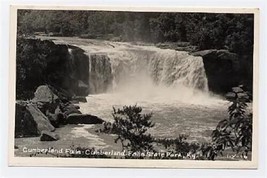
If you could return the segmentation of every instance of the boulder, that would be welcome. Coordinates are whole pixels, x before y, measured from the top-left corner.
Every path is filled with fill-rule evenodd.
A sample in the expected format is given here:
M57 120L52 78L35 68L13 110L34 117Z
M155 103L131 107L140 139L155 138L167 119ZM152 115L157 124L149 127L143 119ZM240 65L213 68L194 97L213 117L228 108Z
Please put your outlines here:
M70 124L102 124L104 121L96 116L87 114L70 114L67 118L67 123Z
M54 114L50 113L48 114L47 115L47 116L50 122L53 126L57 128L61 125L65 125L66 121L65 123L65 118L63 114L64 113L60 113Z
M239 84L241 80L242 82L242 76L240 70L241 70L239 57L237 54L229 52L228 50L217 50L213 49L211 50L205 50L192 53L191 54L195 56L201 56L203 59L204 66L208 80L208 85L210 90L216 93L222 93L224 94L230 91L231 91L232 87L240 85Z
M71 92L71 91L63 89L64 88L58 88L57 86L57 88L54 86L49 86L49 87L55 95L59 97L62 102L65 102L71 100L71 99L74 94L74 93Z
M74 96L73 98L72 96L72 101L77 102L75 103L82 102L86 103L87 101L86 97L82 96Z
M42 85L38 87L35 92L34 95L33 101L38 102L49 103L53 103L59 101L59 97L56 95L54 93L49 87L50 86L44 85Z
M79 114L81 114L80 110L79 112L79 107L76 106L71 103L66 103L63 107L62 105L62 110L65 115L67 116L74 113Z
M40 141L55 141L59 140L59 136L56 134L52 132L43 131L40 137Z
M61 111L59 107L60 106L58 106L55 111L55 113L51 113L48 111L47 110L46 115L53 126L57 128L61 125L65 125L66 123L65 117L63 113Z
M38 136L40 135L42 131L54 131L55 127L51 125L50 121L48 119L38 108L36 104L32 103L26 103L28 104L18 102L17 104L16 102L16 107L15 126L15 137L25 137Z
M35 136L39 136L40 134L40 133L37 127L37 123L35 122L33 117L30 112L26 109L26 105L21 103L16 103L15 108L15 137L17 138L22 137Z
M51 124L49 120L38 108L35 104L28 104L27 106L27 110L29 111L37 125L37 127L40 132L45 131L54 131L55 129Z
M51 90L49 86L45 85L40 85L36 90L34 94L35 95L33 99L32 98L32 102L35 102L40 110L44 113L48 112L46 111L48 110L49 112L54 113L55 109L56 109L60 102L60 98Z

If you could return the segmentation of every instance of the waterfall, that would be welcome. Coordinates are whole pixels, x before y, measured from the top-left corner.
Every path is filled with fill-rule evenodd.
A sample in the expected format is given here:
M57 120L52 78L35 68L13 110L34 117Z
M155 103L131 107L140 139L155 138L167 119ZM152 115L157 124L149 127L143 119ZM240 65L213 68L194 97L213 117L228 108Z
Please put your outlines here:
M75 58L74 60L73 50L70 48L68 48L69 60L69 64L68 62L69 66L68 64L69 70L70 71L72 72L74 70L73 67L75 64L74 62Z
M209 93L208 82L202 57L191 56L187 51L177 51L169 49L162 49L152 46L143 46L133 45L129 43L100 41L101 40L87 40L91 43L84 43L84 45L76 45L83 49L85 55L89 56L88 73L83 73L89 76L89 85L90 91L87 99L88 103L80 103L81 112L95 115L107 121L113 121L111 115L112 111L112 107L120 108L126 105L137 105L142 107L145 112L152 112L156 114L152 117L160 123L165 122L168 124L176 121L183 122L187 120L192 120L191 125L195 122L196 115L202 120L207 117L213 118L214 111L209 112L209 108L217 108L225 105L224 101L215 95ZM166 131L167 128L158 127L159 130ZM176 124L172 124L176 128Z
M128 51L124 52L123 56L119 55L111 55L112 62L112 68L114 79L115 86L120 86L120 83L124 84L124 82L129 83L135 82L132 80L141 81L148 78L153 84L161 86L178 87L187 87L191 89L197 89L207 93L208 89L208 83L205 71L203 62L202 57L197 57L189 55L187 52L184 52L172 50L164 50L160 49L157 51Z
M158 81L161 84L175 86L175 87L184 86L194 89L199 89L204 91L208 91L206 76L202 59L201 57L197 57L191 56L186 53L169 50L165 51L160 53L161 54L156 54L154 58L151 61L152 66L151 69L153 73L154 80Z
M99 55L94 54L90 54L92 55L89 55L89 92L92 93L103 93L107 91L111 85L113 77L111 73L111 64L107 55L103 55L97 54Z
M184 51L177 51L169 49L160 49L153 46L144 46L132 45L128 43L103 42L92 43L86 46L79 45L89 57L89 93L93 94L111 92L130 90L137 90L142 88L146 90L152 89L156 87L166 87L182 91L189 90L193 93L197 91L208 92L208 83L203 62L202 57L193 56Z

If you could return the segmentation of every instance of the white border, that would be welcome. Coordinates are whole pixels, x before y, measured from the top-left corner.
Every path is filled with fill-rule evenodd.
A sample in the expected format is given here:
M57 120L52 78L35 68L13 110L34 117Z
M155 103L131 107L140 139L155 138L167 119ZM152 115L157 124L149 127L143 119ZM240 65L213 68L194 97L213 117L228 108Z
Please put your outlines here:
M266 62L263 60L266 55L266 50L261 48L260 54L260 62L261 66L259 66L260 72L260 86L259 91L261 96L259 99L260 103L259 107L260 111L259 113L260 123L259 129L260 133L260 158L259 170L244 171L230 170L225 171L221 170L217 173L218 170L178 170L180 171L174 170L163 171L153 170L154 174L149 171L144 169L140 170L134 170L135 174L131 175L142 176L146 177L152 175L155 177L175 177L171 175L174 173L184 176L183 177L193 176L202 177L212 177L216 176L235 177L239 176L246 177L265 177L266 173L264 169L266 162L266 142L263 138L266 134L265 126L266 128L266 122L263 117L266 116L266 111L263 110L266 99L266 94L263 93L266 91L266 71ZM259 1L247 0L245 2L241 1L235 2L233 1L229 2L221 1L220 3L212 1L204 1L193 2L189 0L181 2L180 4L187 5L191 3L191 6L195 4L207 7L211 5L224 6L227 2L227 6L238 7L242 4L243 7L257 7L261 8L261 24L260 35L261 33L260 46L262 47L267 44L265 43L264 36L266 40L266 24L265 26L266 18L266 4L264 4L264 0ZM83 175L91 175L94 173L99 177L107 176L112 177L133 177L128 173L132 171L125 169L105 169L106 173L98 169L90 169L90 173L79 169L73 169L69 170L63 169L54 169L50 175L50 176L54 175L58 177L63 174L75 177ZM4 28L4 32L1 33L1 63L0 67L1 77L1 84L7 85L7 64L8 52L7 54L8 46L8 35L9 30L5 26L9 20L7 19L1 21L1 24ZM6 147L1 147L1 166L1 170L4 170L6 176L19 175L27 175L27 169L31 173L35 172L39 175L43 173L47 173L46 171L51 169L36 168L24 169L7 168L6 156L3 156L7 151ZM0 124L1 128L1 144L6 145L7 143L7 130L6 126L7 118L7 101L8 97L7 92L7 87L3 87L1 86L0 98L3 98L4 102L1 102L0 113L3 113L3 124ZM8 16L8 6L11 3L5 2L3 7L0 11L2 15ZM74 4L87 5L87 3L76 0ZM148 4L147 0L138 3L141 4ZM168 2L168 4L175 4L179 7L179 3L178 3ZM74 3L63 1L67 4L71 6ZM166 3L161 1L162 4L166 5ZM17 174L12 170L18 171ZM158 1L153 4L159 4ZM54 1L46 1L51 3ZM119 3L124 5L124 2ZM108 4L114 4L113 2ZM0 171L1 176L2 171ZM36 175L32 177L36 177Z

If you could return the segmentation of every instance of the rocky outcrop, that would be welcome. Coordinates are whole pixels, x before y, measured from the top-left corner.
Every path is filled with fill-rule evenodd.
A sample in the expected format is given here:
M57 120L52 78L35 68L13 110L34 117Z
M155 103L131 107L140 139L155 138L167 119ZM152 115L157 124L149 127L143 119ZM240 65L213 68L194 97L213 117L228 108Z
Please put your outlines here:
M209 90L214 92L217 93L225 93L232 90L230 89L235 86L238 86L242 80L242 78L240 70L240 63L239 56L226 50L203 50L205 51L200 51L192 53L191 54L195 56L201 56L203 59L205 71L208 79L208 84Z
M28 104L26 108L29 112L33 118L37 125L38 130L41 131L54 131L55 129L51 124L49 121L49 119L38 109L37 105L31 103L29 104Z
M41 132L43 131L47 131L51 132L55 130L55 128L50 122L48 118L39 110L37 105L33 103L21 102L20 101L16 103L16 108L15 127L15 137L23 137L40 136Z
M46 113L46 115L53 126L57 128L58 127L61 125L66 124L66 119L64 113L63 114L59 106L58 105L54 113L50 113L48 110Z
M32 39L18 38L17 43L17 49L18 53L17 58L17 64L18 69L17 72L17 77L19 84L17 87L17 99L27 99L32 98L33 93L40 84L47 84L61 90L64 90L72 96L87 96L89 92L89 57L85 54L83 50L77 47L69 45L61 44L55 44L54 42L47 40ZM21 71L27 72L22 74Z
M79 106L74 105L71 101L67 100L68 97L64 96L64 94L47 85L41 85L36 89L35 95L33 99L29 101L17 101L16 106L15 137L24 137L41 136L41 141L51 141L60 139L52 133L56 128L66 124L99 124L103 123L103 120L95 116L86 114L82 114L79 110Z
M187 42L165 42L163 43L159 43L155 45L158 47L164 49L173 49L179 51L184 51L193 52L197 50L197 46L193 46L189 44L191 43Z
M79 106L76 106L70 102L68 102L63 104L62 103L61 109L62 107L62 112L63 112L65 116L67 116L71 114L81 114L81 112L79 110Z
M48 85L42 85L38 87L34 94L34 98L32 100L37 102L50 103L54 103L59 102L59 97L56 95L54 93L49 87Z
M34 99L33 97L32 102L36 103L37 104L39 109L44 113L48 112L54 113L55 110L60 102L60 100L58 96L52 91L48 85L40 85L36 90L34 94Z
M52 132L43 131L40 137L40 141L55 141L59 140L59 136L56 134Z
M28 110L26 108L27 104L28 103L19 101L16 103L15 110L15 136L16 138L20 137L37 136L40 134L40 133L37 127L37 123L34 120L34 119Z
M70 124L102 124L104 121L96 116L91 115L87 114L70 114L67 118L67 123Z
M63 84L62 82L63 88L64 88L71 91L74 95L81 96L87 96L89 93L89 58L86 54L85 55L83 50L77 47L73 46L69 46L68 51L68 57L65 63L66 75L63 80Z

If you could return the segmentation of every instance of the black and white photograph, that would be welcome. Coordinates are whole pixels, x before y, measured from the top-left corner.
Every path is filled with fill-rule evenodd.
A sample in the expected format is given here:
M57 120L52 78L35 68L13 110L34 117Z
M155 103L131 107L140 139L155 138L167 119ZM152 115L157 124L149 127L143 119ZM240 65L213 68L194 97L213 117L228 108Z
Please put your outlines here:
M192 168L205 167L234 168L238 167L249 168L257 168L257 113L255 105L257 98L257 40L257 9L235 9L230 11L221 9L197 10L138 10L80 8L13 8L15 33L11 41L11 51L14 58L14 100L12 105L14 113L10 119L11 147L11 155L14 165L38 165L39 160L44 166L47 159L47 165L66 166L78 166L111 167L156 167L173 168L188 167Z

